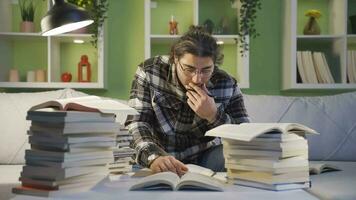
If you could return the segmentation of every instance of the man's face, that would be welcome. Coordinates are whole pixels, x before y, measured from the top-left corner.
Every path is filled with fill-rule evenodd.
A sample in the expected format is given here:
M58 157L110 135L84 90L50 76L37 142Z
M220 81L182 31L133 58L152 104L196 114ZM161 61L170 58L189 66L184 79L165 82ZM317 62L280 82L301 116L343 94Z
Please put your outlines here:
M187 84L192 83L200 87L201 87L208 82L211 76L214 69L214 65L213 61L211 57L200 57L187 53L182 56L179 60L175 58L175 64L178 78L181 84L184 86L189 85Z

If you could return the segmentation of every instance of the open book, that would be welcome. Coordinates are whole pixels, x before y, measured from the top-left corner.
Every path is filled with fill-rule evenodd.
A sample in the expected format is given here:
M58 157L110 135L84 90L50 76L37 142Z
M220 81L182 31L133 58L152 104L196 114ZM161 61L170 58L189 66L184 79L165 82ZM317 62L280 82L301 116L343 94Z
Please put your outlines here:
M309 173L312 174L320 174L325 172L336 171L340 171L341 169L334 165L328 163L314 162L309 162Z
M155 174L140 179L133 185L130 188L130 190L204 190L219 191L223 191L223 184L217 180L211 177L204 175L196 173L188 172L181 177L176 174L172 172L163 172Z
M263 134L273 132L288 133L295 133L299 135L304 135L308 133L313 134L319 134L314 130L301 124L295 123L244 123L242 124L225 124L212 129L206 132L205 136L209 136L218 137L235 140L246 141L250 141L255 138Z
M63 99L58 99L45 102L31 107L29 111L35 111L40 109L49 108L53 108L60 111L69 111L69 110L89 112L112 113L116 114L117 120L118 121L122 122L126 120L127 115L133 115L137 114L136 110L124 104L117 101L107 99L103 99L97 96L87 96L83 97L79 97Z

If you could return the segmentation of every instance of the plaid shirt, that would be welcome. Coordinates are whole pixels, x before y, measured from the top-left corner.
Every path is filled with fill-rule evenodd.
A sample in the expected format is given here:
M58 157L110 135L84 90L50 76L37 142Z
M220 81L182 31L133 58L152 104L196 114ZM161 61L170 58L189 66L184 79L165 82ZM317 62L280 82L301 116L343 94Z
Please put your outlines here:
M215 102L217 106L217 117L215 121L211 123L195 114L187 103L187 97L185 94L185 90L180 84L176 72L176 66L168 64L168 57L158 56L147 60L138 66L132 85L129 104L139 112L139 115L129 116L125 124L128 128L134 139L132 145L136 152L136 162L142 166L148 167L148 156L153 154L160 155L171 155L184 162L195 159L199 153L215 145L221 144L220 138L204 137L205 132L219 125L229 123L237 124L245 122L250 122L244 106L242 94L236 83L236 80L223 71L216 67L212 76L207 84L207 88L214 97Z

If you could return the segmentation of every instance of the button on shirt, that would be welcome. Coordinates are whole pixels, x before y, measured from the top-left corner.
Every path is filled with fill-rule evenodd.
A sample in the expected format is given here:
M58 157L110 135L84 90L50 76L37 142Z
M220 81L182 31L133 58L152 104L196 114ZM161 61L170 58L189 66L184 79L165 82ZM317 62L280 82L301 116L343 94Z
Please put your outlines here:
M236 80L225 72L215 67L214 72L209 81L206 85L209 92L214 98L217 108L217 116L214 122L210 123L206 120L201 118L191 109L187 103L186 91L179 82L176 72L176 67L168 62L168 57L157 56L149 59L139 65L134 78L130 95L129 105L138 111L140 115L129 116L125 124L128 128L134 139L131 145L136 151L136 162L142 166L148 167L148 156L153 154L160 155L172 155L177 159L183 161L188 161L196 158L199 153L213 146L221 144L220 138L204 137L205 132L213 128L222 124L236 124L249 122L249 120L244 104L241 92L237 85Z

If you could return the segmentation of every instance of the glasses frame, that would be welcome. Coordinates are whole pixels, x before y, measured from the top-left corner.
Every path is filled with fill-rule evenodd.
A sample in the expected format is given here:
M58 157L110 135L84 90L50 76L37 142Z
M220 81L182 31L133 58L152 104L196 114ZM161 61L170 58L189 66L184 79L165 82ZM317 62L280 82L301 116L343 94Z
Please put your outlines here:
M198 72L202 77L206 78L211 77L214 71L214 67L212 67L212 70L208 73L210 74L204 74L203 70L204 70L206 69L200 70L202 69L195 69L195 71L193 72L186 71L190 68L183 68L183 66L180 61L177 61L180 66L180 67L184 74L185 75L188 77L191 77L189 78L196 76L194 75L198 75Z

